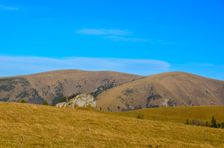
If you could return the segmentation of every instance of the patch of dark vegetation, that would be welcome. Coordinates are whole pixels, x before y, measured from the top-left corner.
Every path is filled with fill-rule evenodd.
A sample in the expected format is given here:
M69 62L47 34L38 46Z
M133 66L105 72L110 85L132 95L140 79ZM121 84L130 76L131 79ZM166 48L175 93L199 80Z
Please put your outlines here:
M104 84L98 87L95 91L90 94L95 98L104 91L106 90L114 87L118 85L117 84L115 80L104 79L103 82L104 80Z
M138 119L144 119L144 117L143 113L138 113L137 118Z
M158 94L155 90L153 86L151 86L148 97L147 98L146 107L149 108L156 107L160 107L157 105L153 105L155 104L151 103L158 99L161 99L162 97L162 96Z
M58 99L57 98L57 103L55 103L55 100L53 104L55 104L63 102L67 102L68 100L66 96Z
M119 106L117 106L117 109L120 110L122 108Z
M43 105L49 105L47 101L45 100L44 99Z
M65 96L57 100L59 101L57 103L63 102L67 102L72 99L73 99L77 96L81 94L80 92L73 94L70 96Z
M176 102L173 100L169 99L168 103L167 101L168 106L172 107L176 106ZM190 104L192 104L191 102Z
M23 99L19 100L20 103L27 103L27 101Z
M76 93L68 97L67 96L67 100L70 100L81 94L81 92L77 92L79 93Z
M38 104L43 104L44 100L40 95L39 95L37 90L32 88L31 91L31 95L28 100L29 103Z
M191 120L187 119L185 123L185 124L190 125L200 126L204 126L214 128L223 128L224 130L224 122L219 122L221 123L217 122L217 121L215 117L213 116L212 115L211 121L204 121L206 122L199 120Z
M55 96L52 102L53 104L54 105L60 102L62 98L66 97L64 95L64 91L63 84L62 83L58 81L56 87L54 88L55 90Z

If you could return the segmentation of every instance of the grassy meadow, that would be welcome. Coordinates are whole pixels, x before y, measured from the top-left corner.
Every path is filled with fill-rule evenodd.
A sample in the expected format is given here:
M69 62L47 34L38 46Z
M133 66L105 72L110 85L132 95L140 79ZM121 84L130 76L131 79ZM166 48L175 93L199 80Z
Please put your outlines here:
M138 114L142 114L144 117L144 119L154 120L161 121L167 121L181 123L185 123L187 119L189 120L193 120L210 121L213 115L219 122L224 122L224 106L199 106L191 107L182 106L178 107L168 107L156 108L152 108L137 110L125 112L120 112L114 113L112 114L118 115L137 118Z
M224 147L224 130L205 127L194 126L173 122L169 122L169 119L163 117L169 114L166 110L166 115L165 115L163 111L161 117L151 118L150 116L160 112L153 109L151 110L143 110L145 118L150 120L142 120L134 118L136 114L135 112L119 113L107 113L85 109L78 109L58 108L51 106L45 106L25 104L9 103L0 103L0 147L91 147L95 148L102 147L150 147L164 147L169 148L184 147L189 148L193 147L197 148L212 147ZM185 116L184 111L180 113L176 112L176 116L170 119L180 122L186 118L181 118L181 113ZM205 119L210 118L210 115L203 115L208 113L203 111L202 111L198 117L201 119ZM219 116L217 113L217 118L223 119L222 118L221 112ZM197 116L192 114L192 118L196 118Z

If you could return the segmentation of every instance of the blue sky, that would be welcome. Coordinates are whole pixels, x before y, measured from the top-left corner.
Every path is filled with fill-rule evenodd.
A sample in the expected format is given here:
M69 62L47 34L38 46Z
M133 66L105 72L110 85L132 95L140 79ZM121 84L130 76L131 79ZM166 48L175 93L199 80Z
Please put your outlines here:
M174 71L183 71L190 72L213 78L224 80L224 62L223 58L224 48L224 0L190 0L186 1L182 0L113 0L65 0L61 1L49 0L40 0L36 1L24 0L0 0L0 76L9 76L41 72L50 70L65 69L102 70L111 70L146 75L163 72Z

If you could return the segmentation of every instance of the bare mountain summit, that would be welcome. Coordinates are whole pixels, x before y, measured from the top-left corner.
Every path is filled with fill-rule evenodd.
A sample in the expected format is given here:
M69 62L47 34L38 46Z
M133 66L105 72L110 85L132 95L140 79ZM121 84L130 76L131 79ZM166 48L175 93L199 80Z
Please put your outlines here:
M153 107L168 106L174 106L185 105L189 106L212 105L224 105L224 81L220 81L206 78L186 73L178 72L172 73L166 73L154 75L137 80L132 82L126 83L122 85L108 90L100 94L97 98L97 106L105 110L112 111L122 111L134 109Z

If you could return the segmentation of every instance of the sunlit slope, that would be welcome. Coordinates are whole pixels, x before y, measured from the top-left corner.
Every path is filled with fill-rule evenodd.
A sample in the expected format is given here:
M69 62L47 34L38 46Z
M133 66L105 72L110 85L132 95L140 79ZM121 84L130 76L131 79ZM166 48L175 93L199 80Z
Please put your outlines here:
M53 107L23 104L1 103L0 106L0 146L3 147L148 147L152 146L167 147L224 147L224 130L220 129L215 129L203 127L199 127L181 124L168 122L145 120L141 120L133 118L117 116L106 113L102 113L94 111L79 109L61 109Z
M206 78L199 76L187 73L179 72L172 72L170 73L165 73L154 75L123 84L117 87L115 87L104 92L97 97L97 106L105 110L112 111L120 111L136 109L143 108L148 108L162 106L184 106L182 105L191 106L220 105L224 105L224 81L220 81Z
M115 72L105 71L100 71L96 72L92 71L68 70L62 70L58 71L53 71L49 72L23 76L4 78L0 78L0 101L14 102L18 102L25 99L28 103L43 104L46 100L50 104L56 104L61 101L62 98L66 96L70 96L77 93L91 93L101 88L113 87L122 84L126 82L132 81L142 77L138 76L129 74Z
M210 121L213 115L219 122L224 122L224 106L208 106L188 107L182 106L180 107L170 107L154 108L137 110L125 112L112 113L114 114L123 116L132 117L136 118L139 114L143 114L145 120L146 119L162 121L169 121L181 123L185 123L187 119L189 120L193 120Z

